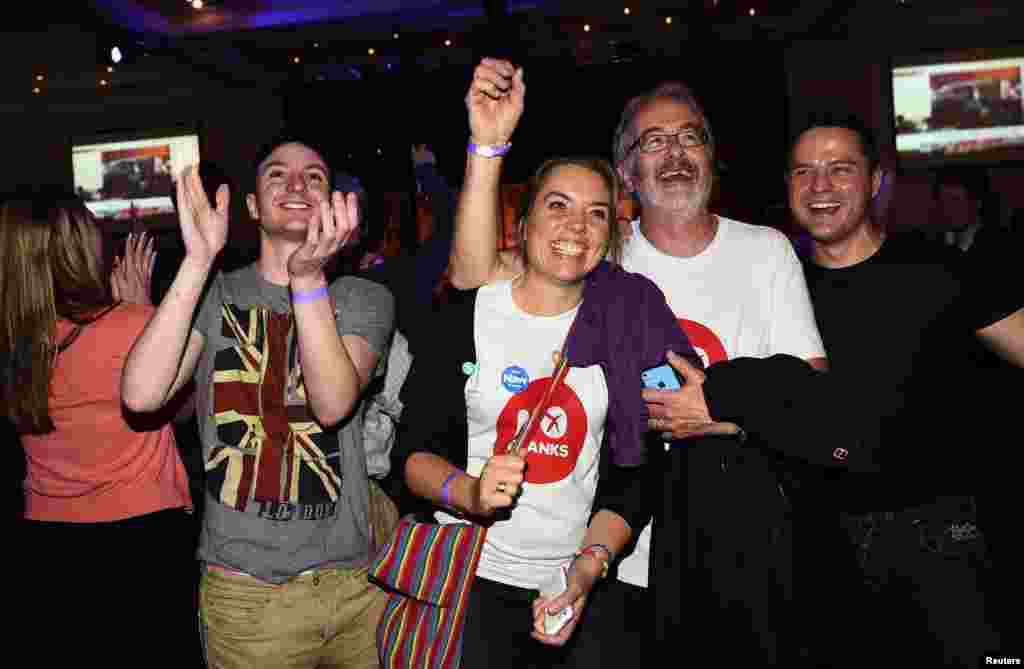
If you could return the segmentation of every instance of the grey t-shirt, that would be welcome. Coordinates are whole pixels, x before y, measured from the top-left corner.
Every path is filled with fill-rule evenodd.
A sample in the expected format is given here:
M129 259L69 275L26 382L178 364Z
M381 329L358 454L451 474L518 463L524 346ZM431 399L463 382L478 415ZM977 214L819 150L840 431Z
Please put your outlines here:
M306 401L288 289L265 281L253 265L214 278L193 326L206 340L195 374L196 406L206 472L207 501L198 558L245 572L269 582L280 583L309 568L329 562L348 567L362 566L369 560L368 479L362 440L362 410L357 409L341 424L325 432L314 420ZM374 375L383 373L384 359L394 320L394 301L387 288L352 276L336 280L329 289L339 334L362 336L381 360Z

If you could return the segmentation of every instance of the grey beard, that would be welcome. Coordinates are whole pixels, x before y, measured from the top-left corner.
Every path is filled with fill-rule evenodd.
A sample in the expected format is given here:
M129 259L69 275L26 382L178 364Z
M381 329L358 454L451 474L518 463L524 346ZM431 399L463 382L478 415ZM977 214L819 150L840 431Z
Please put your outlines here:
M684 222L688 222L701 212L705 210L710 199L711 187L711 179L704 179L696 185L689 198L688 196L681 204L678 197L671 197L674 206L670 207L643 193L640 193L641 205L645 207L658 208L670 208Z

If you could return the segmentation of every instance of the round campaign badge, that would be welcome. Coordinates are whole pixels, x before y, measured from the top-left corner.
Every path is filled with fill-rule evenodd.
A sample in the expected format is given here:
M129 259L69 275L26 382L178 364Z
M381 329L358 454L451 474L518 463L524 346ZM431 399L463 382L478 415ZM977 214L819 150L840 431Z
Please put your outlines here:
M514 394L518 393L526 389L529 385L529 377L525 369L521 367L513 365L508 367L502 372L501 383L505 389Z

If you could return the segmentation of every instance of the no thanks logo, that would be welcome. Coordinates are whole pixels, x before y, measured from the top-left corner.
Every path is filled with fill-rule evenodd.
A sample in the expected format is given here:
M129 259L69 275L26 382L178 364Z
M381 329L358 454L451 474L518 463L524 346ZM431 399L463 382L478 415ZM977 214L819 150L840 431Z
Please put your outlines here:
M527 461L526 481L535 484L544 484L559 481L569 476L575 468L586 437L588 418L580 400L569 386L562 384L553 394L550 405L539 418L536 426L524 439L524 455ZM498 417L496 453L507 453L509 444L521 426L525 424L531 412L540 401L551 382L551 378L543 378L530 383L526 389L511 397Z

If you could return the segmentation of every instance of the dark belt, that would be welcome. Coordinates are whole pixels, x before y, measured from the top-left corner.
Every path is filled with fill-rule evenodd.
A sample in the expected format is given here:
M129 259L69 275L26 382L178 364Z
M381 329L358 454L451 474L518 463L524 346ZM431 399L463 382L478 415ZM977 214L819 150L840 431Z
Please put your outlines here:
M538 591L533 589L528 589L509 585L477 576L474 582L473 588L477 590L483 596L497 598L507 602L530 605L538 597Z

